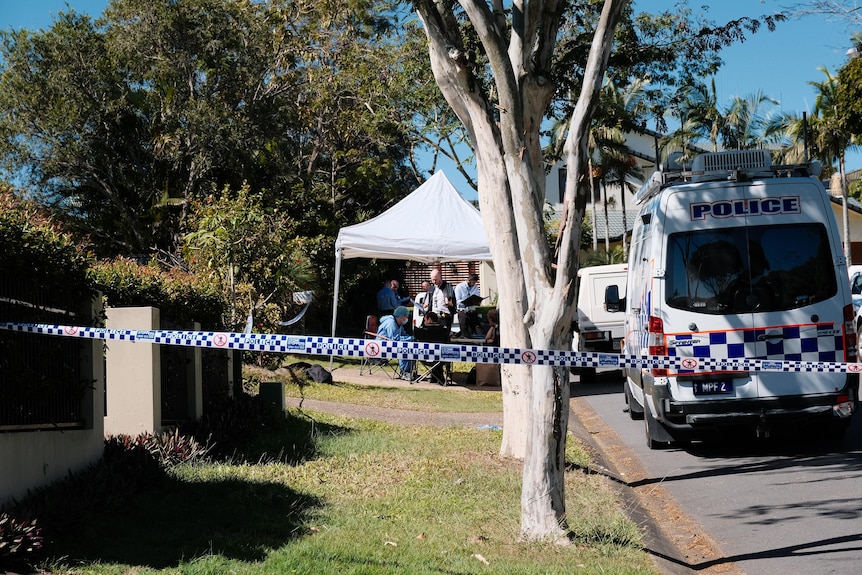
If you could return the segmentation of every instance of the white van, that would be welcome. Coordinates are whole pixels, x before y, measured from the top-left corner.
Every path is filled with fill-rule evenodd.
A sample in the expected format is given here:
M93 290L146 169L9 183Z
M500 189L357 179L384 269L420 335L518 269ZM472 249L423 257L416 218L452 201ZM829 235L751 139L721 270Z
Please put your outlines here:
M625 318L624 301L620 299L620 294L625 294L625 290L628 264L607 265L586 267L579 269L577 287L577 309L573 324L573 351L584 352L619 353L621 341L624 334L624 322ZM596 376L596 368L581 367L572 369L573 373L579 374L581 382L591 381Z
M772 166L768 150L748 150L700 154L690 170L660 171L638 192L635 201L640 211L633 230L629 266L624 355L639 358L654 356L829 362L856 362L856 337L847 271L839 231L825 190L816 177L819 165ZM647 443L652 449L702 436L702 431L722 439L721 432L736 428L756 432L757 437L769 436L770 430L786 424L814 435L840 439L858 405L858 375L840 372L712 371L626 367L625 395L631 418L644 417Z

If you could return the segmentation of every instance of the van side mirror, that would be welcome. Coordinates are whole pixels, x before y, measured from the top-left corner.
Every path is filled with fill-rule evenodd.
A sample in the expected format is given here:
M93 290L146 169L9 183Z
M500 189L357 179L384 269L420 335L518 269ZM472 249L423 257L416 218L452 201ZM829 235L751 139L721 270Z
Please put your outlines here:
M607 312L619 312L625 310L625 300L620 298L618 285L607 285L605 289L604 306Z

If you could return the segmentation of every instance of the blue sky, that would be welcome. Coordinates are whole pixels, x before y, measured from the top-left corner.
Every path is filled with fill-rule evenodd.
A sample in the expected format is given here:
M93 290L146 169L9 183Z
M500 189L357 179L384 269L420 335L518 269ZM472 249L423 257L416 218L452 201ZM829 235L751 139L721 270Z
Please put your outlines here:
M815 91L807 82L824 80L825 76L817 68L823 66L835 73L846 60L846 52L850 45L850 35L853 30L844 23L828 21L822 16L810 16L803 19L779 23L777 30L771 33L763 29L745 42L724 50L722 56L726 64L716 76L716 85L720 104L725 105L734 96L745 96L761 90L767 95L779 100L783 111L799 113L813 109ZM22 28L37 29L50 27L54 15L70 6L77 11L95 16L101 15L109 0L0 0L0 28ZM778 12L791 0L692 0L691 7L709 6L705 13L713 20L720 23L743 16L754 17ZM472 199L476 196L467 186L451 164L441 161L440 167L465 197ZM654 10L673 7L675 0L634 0L635 8ZM855 152L848 155L848 169L862 168L862 153Z

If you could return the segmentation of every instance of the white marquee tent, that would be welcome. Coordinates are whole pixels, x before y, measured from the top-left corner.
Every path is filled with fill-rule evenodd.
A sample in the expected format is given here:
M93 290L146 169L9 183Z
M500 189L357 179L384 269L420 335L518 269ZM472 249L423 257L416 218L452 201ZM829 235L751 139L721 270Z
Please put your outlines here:
M454 261L492 261L483 223L479 211L459 194L442 171L438 171L408 196L385 212L367 221L340 229L335 244L335 271L332 328L332 336L335 336L342 259L355 258L399 259L430 263Z

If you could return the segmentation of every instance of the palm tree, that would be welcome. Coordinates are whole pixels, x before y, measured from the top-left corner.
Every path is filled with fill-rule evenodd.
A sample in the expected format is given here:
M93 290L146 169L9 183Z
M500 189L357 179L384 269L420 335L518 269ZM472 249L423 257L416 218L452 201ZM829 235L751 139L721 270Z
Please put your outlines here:
M813 114L812 147L816 152L816 156L822 159L825 163L832 165L837 160L839 171L842 202L842 222L844 229L844 252L848 264L852 263L849 227L848 192L845 157L847 149L853 145L852 135L844 129L844 119L838 111L838 78L830 73L826 68L820 66L819 70L825 74L826 78L820 82L808 82L817 89Z
M685 89L682 101L678 106L676 112L680 120L680 127L672 133L665 146L685 151L689 145L705 141L709 143L712 151L718 151L720 147L724 149L754 149L764 142L766 130L778 101L759 91L745 97L733 97L726 109L718 106L714 78L708 86L701 82L696 82Z
M623 221L623 252L627 251L625 245L625 234L627 227L625 208L625 193L635 193L643 180L643 173L637 166L637 162L626 145L626 133L637 129L636 120L646 110L644 88L649 81L642 79L637 79L623 87L617 87L611 80L607 79L600 95L600 104L590 134L591 161L595 164L601 191L604 197L603 203L605 216L605 236L606 252L610 249L610 237L608 211L609 200L607 196L608 185L619 186ZM594 202L599 198L593 197Z
M649 80L637 79L622 87L615 86L611 78L606 78L600 96L598 106L589 135L588 171L592 175L590 185L593 223L598 221L596 204L602 201L605 223L605 238L606 252L610 247L608 207L615 202L607 196L608 185L620 186L624 228L623 241L625 246L625 230L627 226L625 211L625 192L635 193L644 177L626 144L625 133L637 130L637 119L643 116L646 109L644 88ZM569 124L564 121L557 121L551 128L551 144L545 149L549 159L559 157L566 136L565 129ZM593 251L597 250L598 238L594 227L593 242Z
M764 142L764 135L769 123L771 115L780 102L766 95L762 90L758 91L745 97L734 97L724 115L724 122L722 138L725 149L754 149Z
M775 119L772 126L766 130L768 134L774 134L773 139L782 144L782 160L788 164L804 160L803 141L807 139L808 153L812 158L819 160L826 166L832 166L837 162L841 188L844 253L848 263L852 262L851 258L849 226L848 193L845 158L846 151L855 145L852 135L844 128L844 120L837 105L838 78L826 69L820 66L819 70L825 74L825 79L820 82L812 81L808 83L816 88L815 104L812 112L805 120L794 114L786 114Z
M711 144L712 151L718 151L719 139L725 124L725 118L718 106L715 79L712 78L708 87L704 82L696 82L685 89L683 99L678 109L680 120L680 127L675 133L674 137L678 139L679 149L686 150L688 142L700 140L708 140Z
M617 140L618 145L605 147L600 152L600 164L602 168L602 182L605 189L610 185L618 187L620 192L622 219L623 224L622 245L623 252L627 255L626 236L627 225L626 208L626 197L627 193L635 194L643 182L643 174L634 157L625 146L624 136L620 133L609 136ZM606 231L609 224L606 220ZM605 243L609 244L609 240Z

